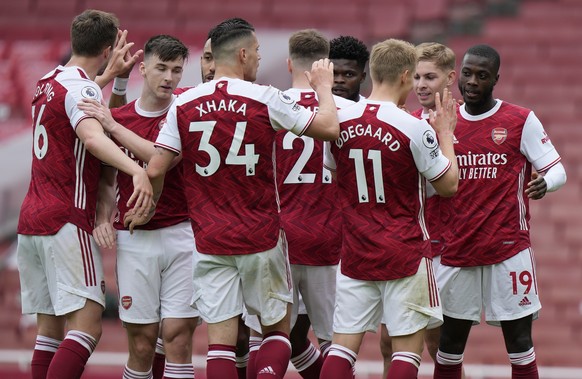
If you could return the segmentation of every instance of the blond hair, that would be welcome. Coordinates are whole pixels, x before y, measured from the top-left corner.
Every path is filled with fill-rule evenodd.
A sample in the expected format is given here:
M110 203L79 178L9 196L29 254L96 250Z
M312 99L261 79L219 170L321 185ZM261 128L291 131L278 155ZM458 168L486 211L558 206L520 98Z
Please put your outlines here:
M443 71L455 70L455 53L448 47L442 44L434 42L426 42L418 45L416 49L418 61L433 62L437 68Z
M370 73L373 80L380 83L386 82L389 83L395 83L402 74L407 70L412 75L416 68L417 58L415 48L411 43L402 40L394 39L388 39L373 46L370 58Z

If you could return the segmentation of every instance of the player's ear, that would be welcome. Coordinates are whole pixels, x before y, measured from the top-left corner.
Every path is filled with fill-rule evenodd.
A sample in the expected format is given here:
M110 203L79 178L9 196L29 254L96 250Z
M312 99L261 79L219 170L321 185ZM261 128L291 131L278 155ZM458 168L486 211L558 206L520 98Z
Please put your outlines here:
M286 59L287 63L288 72L291 73L292 71L292 62L290 58L288 58Z
M105 60L109 59L109 58L111 54L113 49L112 46L107 46L103 51L102 53L103 57Z
M140 75L143 77L145 77L145 64L142 60L142 62L140 62L138 67L139 69Z
M454 70L452 70L448 73L447 78L447 87L449 87L453 85L455 83L456 79L456 71Z

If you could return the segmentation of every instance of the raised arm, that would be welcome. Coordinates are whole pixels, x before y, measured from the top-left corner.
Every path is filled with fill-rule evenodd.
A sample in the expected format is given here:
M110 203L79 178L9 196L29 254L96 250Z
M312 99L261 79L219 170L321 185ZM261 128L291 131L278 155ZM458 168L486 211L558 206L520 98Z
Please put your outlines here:
M305 73L312 87L316 92L318 97L319 107L318 112L305 132L307 136L321 140L332 141L339 138L339 125L337 113L337 108L331 90L333 86L333 64L329 59L325 58L313 63L312 68L310 72L306 71Z

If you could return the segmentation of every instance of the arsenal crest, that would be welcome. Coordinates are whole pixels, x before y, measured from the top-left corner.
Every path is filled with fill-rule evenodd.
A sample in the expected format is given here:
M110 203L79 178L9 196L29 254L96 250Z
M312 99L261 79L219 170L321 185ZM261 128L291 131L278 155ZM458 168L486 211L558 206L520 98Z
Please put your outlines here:
M494 128L491 135L493 142L497 144L498 145L500 145L505 142L508 133L506 128Z
M121 304L123 308L127 310L131 307L132 303L132 297L130 296L123 296L121 300Z

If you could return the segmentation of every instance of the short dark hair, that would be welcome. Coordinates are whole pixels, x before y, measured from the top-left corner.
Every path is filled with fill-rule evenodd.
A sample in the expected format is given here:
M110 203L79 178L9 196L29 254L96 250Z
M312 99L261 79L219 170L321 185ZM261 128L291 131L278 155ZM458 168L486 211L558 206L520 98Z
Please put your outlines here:
M369 50L363 42L356 38L351 36L341 36L330 41L330 50L329 59L340 59L355 60L360 68L363 70L370 56Z
M489 60L493 63L493 68L496 74L498 73L500 66L500 56L498 52L492 47L488 45L482 44L480 45L476 45L471 47L466 51L465 56L470 55L480 56Z
M241 18L230 18L220 23L210 30L209 37L211 40L211 49L215 58L223 53L223 49L228 43L238 39L250 36L255 30L253 26L247 21Z
M189 53L188 48L178 39L169 35L157 35L150 38L146 43L144 47L144 58L147 58L155 54L160 60L164 62L173 61L179 58L187 60Z
M72 52L75 55L87 57L95 57L101 54L105 48L109 46L113 47L117 37L119 25L119 21L114 14L96 10L89 9L76 16L72 22L70 31Z

